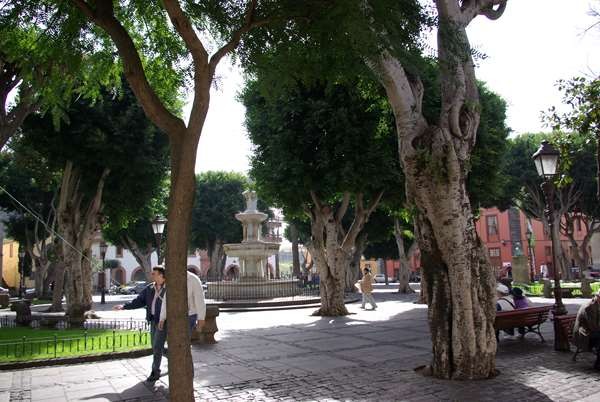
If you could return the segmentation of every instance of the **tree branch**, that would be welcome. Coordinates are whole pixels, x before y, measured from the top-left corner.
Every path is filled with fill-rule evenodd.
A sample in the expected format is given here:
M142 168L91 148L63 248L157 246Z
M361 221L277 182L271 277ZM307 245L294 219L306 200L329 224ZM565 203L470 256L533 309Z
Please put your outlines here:
M466 27L477 15L482 15L492 20L496 20L501 17L505 10L507 2L507 0L464 0L461 5L462 21Z
M85 0L71 0L89 19L104 30L112 39L117 49L123 63L125 76L132 90L136 96L149 119L171 137L183 135L186 128L185 123L166 108L151 86L147 79L138 51L131 37L125 28L117 19L114 14L113 0L97 0L95 10Z
M350 192L346 191L344 193L342 202L336 214L336 221L341 224L343 218L347 211L350 201Z
M367 60L366 64L376 75L386 91L387 97L394 111L399 137L407 140L401 143L410 144L413 137L419 134L418 127L427 127L427 124L422 114L423 84L418 78L410 79L399 60L390 55L386 50L380 54L378 58Z
M216 53L211 56L209 63L209 69L210 77L213 77L218 64L223 57L234 50L239 44L243 35L253 28L265 25L272 21L269 19L254 21L254 15L258 1L259 0L249 0L244 17L244 22L241 27L234 31L229 41L219 49Z

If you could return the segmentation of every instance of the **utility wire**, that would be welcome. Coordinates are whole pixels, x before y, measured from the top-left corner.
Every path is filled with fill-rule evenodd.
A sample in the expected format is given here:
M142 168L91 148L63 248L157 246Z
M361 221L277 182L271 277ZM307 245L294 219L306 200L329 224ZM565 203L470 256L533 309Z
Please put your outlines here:
M87 260L91 263L92 261L78 249L61 236L61 235L52 228L48 226L44 220L36 213L22 203L2 186L0 184L0 190L4 191L9 197L28 213L34 217L38 221L46 228L46 230L61 240L70 247L74 250L83 258Z

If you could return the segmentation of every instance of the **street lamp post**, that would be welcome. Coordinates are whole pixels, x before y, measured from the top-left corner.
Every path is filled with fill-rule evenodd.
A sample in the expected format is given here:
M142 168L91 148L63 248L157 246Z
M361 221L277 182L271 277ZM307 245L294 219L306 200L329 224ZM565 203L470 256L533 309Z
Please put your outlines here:
M102 277L101 292L101 304L105 304L106 284L105 263L105 259L108 246L106 242L102 241L99 246L100 250L100 253L102 261L102 272L101 279Z
M530 282L534 282L535 278L534 259L534 257L531 243L532 237L532 233L528 226L526 232L526 236L528 247L529 261L530 275Z
M559 157L559 153L548 141L544 140L541 144L539 149L532 156L538 173L543 180L541 188L544 194L546 207L544 212L548 222L552 246L552 262L554 269L554 292L555 303L553 307L553 316L565 315L567 312L562 300L562 293L560 285L561 273L560 268L557 263L554 230L555 225L553 217L554 211L553 193L554 191L553 180L557 173ZM568 350L568 339L564 339L558 327L557 320L554 320L555 340L554 346L556 350Z
M24 250L22 250L18 252L19 258L20 273L19 284L19 298L23 298L24 294L25 280L24 282L25 276L25 271L24 273L25 267L24 260L25 254Z
M156 239L157 247L157 262L160 266L161 259L160 258L161 243L161 239L164 229L167 220L157 215L152 222L152 228Z

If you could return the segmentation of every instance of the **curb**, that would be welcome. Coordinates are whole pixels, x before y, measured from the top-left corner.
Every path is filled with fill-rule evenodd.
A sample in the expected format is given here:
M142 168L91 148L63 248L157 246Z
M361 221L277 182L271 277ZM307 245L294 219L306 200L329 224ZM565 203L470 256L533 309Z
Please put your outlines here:
M251 302L233 303L224 302L220 303L208 303L207 306L217 306L221 312L238 312L261 311L270 311L294 309L310 308L312 307L317 308L321 306L320 298L315 298L313 299L296 301L291 303L288 301L255 303ZM351 296L345 298L344 303L347 304L356 302L360 300L360 296Z
M83 356L42 360L38 360L22 362L13 362L0 364L0 371L42 367L72 364L79 364L125 358L134 358L152 355L152 349L149 348L128 352L106 353L94 355Z

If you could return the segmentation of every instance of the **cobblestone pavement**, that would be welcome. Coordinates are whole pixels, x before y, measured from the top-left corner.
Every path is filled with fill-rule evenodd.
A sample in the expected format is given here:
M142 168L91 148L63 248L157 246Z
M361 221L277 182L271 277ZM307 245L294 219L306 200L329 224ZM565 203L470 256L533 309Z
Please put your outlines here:
M311 317L309 309L237 313L222 313L219 319L218 345L193 346L196 400L225 401L321 400L491 401L496 400L551 401L600 401L600 374L592 369L593 356L583 354L576 363L571 361L571 354L552 351L552 323L547 323L542 327L547 343L541 343L537 336L529 333L524 341L501 338L496 363L501 374L492 380L455 382L424 377L414 372L414 367L429 363L431 354L425 307L411 303L415 296L402 296L382 289L376 296L379 306L376 311L362 310L359 304L348 305L352 315L339 318ZM162 401L168 398L167 362L163 363L163 376L153 387L143 382L149 371L151 357L109 362L0 372L0 401ZM568 309L575 312L580 301L572 301ZM542 303L550 300L534 299Z

